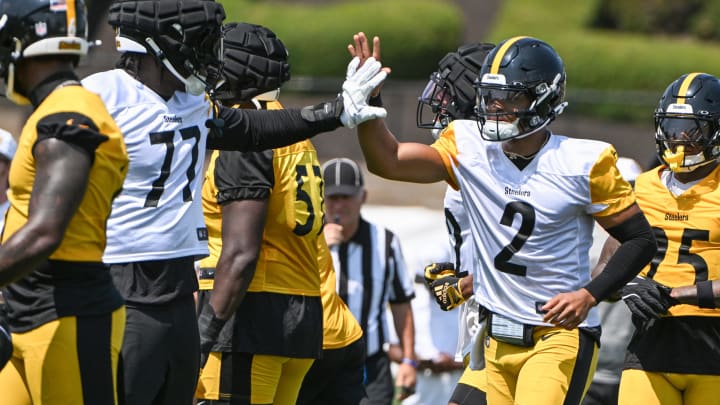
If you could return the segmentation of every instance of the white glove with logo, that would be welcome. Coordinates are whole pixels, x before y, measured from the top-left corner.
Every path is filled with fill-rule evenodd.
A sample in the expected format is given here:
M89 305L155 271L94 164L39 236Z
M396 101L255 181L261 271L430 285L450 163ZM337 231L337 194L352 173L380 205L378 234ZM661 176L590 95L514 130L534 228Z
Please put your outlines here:
M386 117L387 111L381 107L373 107L368 105L367 101L371 92L385 80L387 73L381 70L382 65L372 57L366 59L363 65L358 69L360 62L359 57L354 57L349 64L347 70L346 79L342 86L342 92L344 108L340 116L340 119L344 127L352 129L359 124L369 120Z

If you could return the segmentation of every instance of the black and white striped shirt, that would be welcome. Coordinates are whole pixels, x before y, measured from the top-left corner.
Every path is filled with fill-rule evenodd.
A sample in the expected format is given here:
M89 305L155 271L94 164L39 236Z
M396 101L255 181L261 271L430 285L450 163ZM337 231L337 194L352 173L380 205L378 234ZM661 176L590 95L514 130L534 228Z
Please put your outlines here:
M363 329L368 357L375 354L382 349L388 338L386 314L387 303L406 303L414 298L414 289L413 282L407 270L398 239L394 234L385 228L368 222L361 218L357 233L347 242L332 246L331 251L337 275L337 291L358 321Z

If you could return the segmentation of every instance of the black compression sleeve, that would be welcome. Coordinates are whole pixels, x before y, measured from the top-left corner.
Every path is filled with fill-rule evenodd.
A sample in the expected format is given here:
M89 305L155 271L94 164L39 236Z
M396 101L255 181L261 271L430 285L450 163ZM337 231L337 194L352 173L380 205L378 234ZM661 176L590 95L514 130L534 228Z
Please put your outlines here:
M256 110L236 109L219 106L217 118L224 124L220 130L211 129L207 143L208 149L248 151L258 151L290 145L313 136L319 133L336 129L341 125L336 108L343 108L335 101L299 110L295 109L271 110Z
M585 287L598 303L614 293L628 282L633 279L652 258L657 250L656 241L651 227L642 213L638 213L622 223L607 230L609 234L622 243L610 259L602 272Z

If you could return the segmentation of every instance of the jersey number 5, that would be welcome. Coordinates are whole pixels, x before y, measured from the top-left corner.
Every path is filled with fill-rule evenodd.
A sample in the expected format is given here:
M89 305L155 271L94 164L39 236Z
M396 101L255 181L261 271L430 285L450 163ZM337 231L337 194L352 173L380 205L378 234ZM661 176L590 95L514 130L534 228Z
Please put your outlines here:
M296 222L295 227L293 231L296 235L301 236L308 234L313 228L316 215L315 208L319 208L321 223L324 223L324 203L319 190L315 193L310 193L302 188L306 184L311 186L317 184L321 191L323 185L320 167L316 165L312 165L312 172L313 176L309 176L308 169L306 165L296 165L296 181L297 185L296 196L296 200L305 204L307 208L307 219L304 224ZM319 196L318 201L314 202L311 194ZM299 212L296 209L296 214ZM309 181L306 182L307 177Z
M709 241L709 231L705 230L689 229L684 228L678 253L678 264L686 263L692 266L695 272L695 283L708 280L709 275L707 262L699 255L690 253L690 249L692 245L693 241ZM652 260L650 266L648 273L648 277L652 278L657 271L660 264L665 258L668 248L668 239L663 229L657 227L653 227L658 247L656 254Z

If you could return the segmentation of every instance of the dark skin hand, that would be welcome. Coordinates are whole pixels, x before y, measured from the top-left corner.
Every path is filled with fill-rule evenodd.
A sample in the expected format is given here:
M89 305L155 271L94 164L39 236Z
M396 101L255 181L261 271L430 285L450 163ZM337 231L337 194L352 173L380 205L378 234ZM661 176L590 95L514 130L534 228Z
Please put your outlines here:
M253 278L261 244L267 209L267 200L240 200L227 203L222 206L222 250L216 266L214 288L210 302L218 319L227 320L233 314L241 303Z
M0 286L4 286L25 276L31 272L54 252L60 244L70 221L78 209L86 190L92 162L87 152L72 144L51 137L36 143L33 154L36 162L36 174L29 206L28 222L0 246Z

